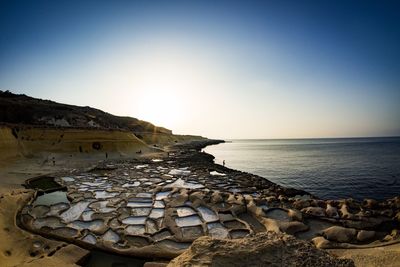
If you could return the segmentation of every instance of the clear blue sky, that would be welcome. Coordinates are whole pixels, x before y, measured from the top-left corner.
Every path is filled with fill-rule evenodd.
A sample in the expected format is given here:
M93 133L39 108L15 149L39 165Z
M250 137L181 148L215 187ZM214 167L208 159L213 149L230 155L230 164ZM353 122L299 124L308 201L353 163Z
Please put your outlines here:
M129 115L170 128L177 133L199 134L216 138L284 138L400 135L400 1L17 1L0 0L0 89L71 104L96 107L117 115Z

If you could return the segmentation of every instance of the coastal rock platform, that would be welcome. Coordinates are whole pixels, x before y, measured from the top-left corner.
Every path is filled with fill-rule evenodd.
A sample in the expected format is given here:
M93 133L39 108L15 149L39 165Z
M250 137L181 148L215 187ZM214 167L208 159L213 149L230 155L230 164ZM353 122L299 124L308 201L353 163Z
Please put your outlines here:
M259 176L230 169L214 164L212 156L198 151L203 147L205 143L197 143L184 147L176 146L169 150L167 157L102 162L95 169L85 170L77 170L54 174L54 179L64 190L42 193L38 192L22 209L18 216L21 226L37 234L73 243L89 249L96 248L120 254L171 259L183 253L197 238L205 236L220 239L237 239L255 236L259 233L270 232L290 234L296 238L313 242L317 248L363 248L379 246L400 242L399 220L400 216L400 197L379 202L372 200L366 200L361 203L351 199L337 200L322 200L303 191L279 186Z
M226 240L213 239L209 237L204 237L197 239L189 249L169 263L168 267L189 266L222 266L261 266L279 267L283 266L294 267L312 267L316 266L323 267L353 267L354 263L350 260L346 259L337 259L325 251L317 249L309 243L295 238L293 236L271 232L260 233L248 238L231 240Z

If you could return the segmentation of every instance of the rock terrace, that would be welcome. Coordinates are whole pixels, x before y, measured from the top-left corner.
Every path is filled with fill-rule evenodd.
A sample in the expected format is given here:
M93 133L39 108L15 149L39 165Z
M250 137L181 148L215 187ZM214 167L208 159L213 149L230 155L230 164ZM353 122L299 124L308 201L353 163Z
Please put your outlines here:
M38 196L27 204L21 211L19 217L22 226L33 232L74 243L89 248L97 248L117 253L138 256L171 258L181 254L197 237L206 236L228 239L236 239L262 232L270 231L287 233L304 240L312 240L317 247L323 248L346 247L367 247L399 242L400 197L380 202L369 200L359 203L353 200L321 200L299 190L284 188L255 175L232 170L213 164L212 156L192 150L175 150L167 157L160 159L147 159L106 163L90 171L56 175L55 181L67 188L66 192L59 191Z

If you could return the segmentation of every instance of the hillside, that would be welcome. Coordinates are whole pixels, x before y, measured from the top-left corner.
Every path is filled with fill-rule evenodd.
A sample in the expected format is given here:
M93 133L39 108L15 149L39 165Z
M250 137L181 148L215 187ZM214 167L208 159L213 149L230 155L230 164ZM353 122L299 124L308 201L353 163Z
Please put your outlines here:
M168 129L156 126L151 123L134 118L116 116L91 107L83 107L58 103L52 101L33 98L22 94L18 95L7 91L0 91L0 150L3 152L0 157L4 164L6 159L31 158L37 158L43 163L54 157L59 158L85 158L89 157L102 158L106 157L117 158L128 156L134 156L138 153L153 152L157 151L164 146L185 141L205 139L199 136L175 135Z
M16 124L23 124L48 126L90 128L113 129L128 130L133 132L138 135L148 132L166 134L172 134L172 131L135 118L116 116L88 106L85 107L63 104L47 100L38 99L21 94L14 94L8 91L0 91L0 122Z

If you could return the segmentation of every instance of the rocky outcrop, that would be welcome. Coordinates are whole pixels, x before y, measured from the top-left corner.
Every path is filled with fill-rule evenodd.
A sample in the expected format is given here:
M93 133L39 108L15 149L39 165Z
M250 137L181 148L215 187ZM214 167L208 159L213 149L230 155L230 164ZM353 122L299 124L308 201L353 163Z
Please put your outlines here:
M178 256L198 238L204 236L234 240L246 237L252 238L257 233L271 231L281 234L290 234L302 240L312 240L317 248L343 248L387 245L400 241L397 225L394 218L384 217L376 207L391 210L391 214L398 214L397 199L366 206L352 200L330 201L323 201L301 191L288 190L258 176L229 169L213 163L211 155L195 151L201 147L202 142L195 142L192 147L179 145L179 149L170 148L169 153L159 158L142 158L133 160L107 161L91 171L79 171L54 174L54 180L68 191L59 193L64 197L60 200L58 193L43 195L39 195L23 208L20 215L21 224L30 231L90 248L94 247L116 253L133 256L171 258Z
M284 234L279 234L272 232L264 232L251 237L235 240L229 240L213 239L209 237L203 237L196 240L191 247L178 257L171 261L168 267L189 266L266 266L321 266L333 267L336 266L355 266L351 260L337 259L326 252L315 248L311 243L299 240L291 236Z
M200 136L182 135L176 135L170 130L136 118L116 116L88 106L84 107L64 104L51 101L33 98L22 94L14 94L8 91L4 92L0 90L0 123L12 128L13 134L16 138L21 138L18 134L19 130L27 126L41 130L56 129L78 129L87 131L100 130L111 130L123 132L128 132L145 143L149 145L163 146L191 140L203 140L207 139Z

